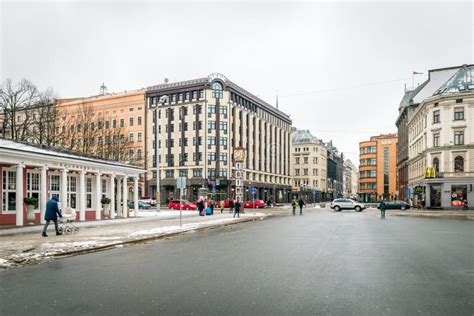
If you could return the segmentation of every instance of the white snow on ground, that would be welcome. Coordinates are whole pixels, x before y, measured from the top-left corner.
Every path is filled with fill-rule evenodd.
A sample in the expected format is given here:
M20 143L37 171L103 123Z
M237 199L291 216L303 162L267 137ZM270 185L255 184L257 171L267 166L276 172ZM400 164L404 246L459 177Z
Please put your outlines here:
M40 247L45 248L55 248L53 249L62 248L66 248L70 247L77 248L83 248L92 247L97 245L97 241L93 240L91 241L72 242L58 243L45 243Z
M8 260L7 260L0 258L0 268L10 267L12 265L10 261Z

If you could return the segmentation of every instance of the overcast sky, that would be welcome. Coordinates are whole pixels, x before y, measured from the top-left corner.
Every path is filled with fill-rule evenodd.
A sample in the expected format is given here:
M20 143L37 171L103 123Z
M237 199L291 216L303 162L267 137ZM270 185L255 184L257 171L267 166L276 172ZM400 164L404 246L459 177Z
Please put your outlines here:
M295 127L309 130L324 141L332 140L336 146L358 165L358 143L373 135L396 131L395 122L399 102L403 95L404 85L412 86L412 70L425 73L416 77L416 83L424 81L428 69L473 63L473 2L347 2L343 3L321 2L304 3L292 2L235 2L228 4L221 2L117 2L8 2L1 1L0 80L28 78L42 89L52 87L61 98L98 94L100 86L104 81L110 92L136 89L163 82L164 78L178 81L202 77L214 72L220 72L239 85L274 105L278 90L280 108L291 115Z

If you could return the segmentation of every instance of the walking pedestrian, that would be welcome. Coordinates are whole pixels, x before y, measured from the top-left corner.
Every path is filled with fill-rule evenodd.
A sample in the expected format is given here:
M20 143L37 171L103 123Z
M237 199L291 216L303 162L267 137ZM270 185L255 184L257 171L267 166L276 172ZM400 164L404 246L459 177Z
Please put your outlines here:
M235 205L234 200L232 197L229 201L229 213L232 213L234 210L234 203Z
M242 205L239 198L238 198L235 203L234 206L234 213L233 217L235 218L236 214L239 219L240 215L240 210Z
M203 197L200 197L198 201L197 206L199 213L200 216L204 216L205 215L204 213L205 205Z
M296 199L293 199L292 203L291 206L292 204L293 215L297 214L296 213L296 208L298 205L298 201L297 203Z
M305 204L304 200L301 198L300 198L298 202L300 210L300 215L304 214L302 212L303 207Z
M386 205L385 201L382 199L380 202L379 206L381 213L381 219L385 219L385 215Z
M221 214L222 214L225 207L225 203L223 199L221 202L220 200L220 210Z
M463 210L466 210L467 212L468 208L468 200L466 199L465 198L463 206Z
M54 196L47 202L46 207L45 216L44 218L46 222L43 229L42 235L43 237L47 237L48 236L46 232L49 225L50 221L54 221L55 227L56 235L60 235L63 234L59 231L58 222L58 215L61 219L62 215L58 205L59 200L57 196Z
M426 204L425 199L422 199L421 204L422 209L425 209Z

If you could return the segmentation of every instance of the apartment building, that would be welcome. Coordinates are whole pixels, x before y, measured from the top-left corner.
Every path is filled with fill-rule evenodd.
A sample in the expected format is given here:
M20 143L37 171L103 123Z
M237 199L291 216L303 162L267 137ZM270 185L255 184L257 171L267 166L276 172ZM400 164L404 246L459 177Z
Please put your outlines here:
M320 201L324 199L327 192L326 179L327 181L327 149L323 142L315 137L307 130L299 130L293 127L292 134L291 161L293 181L292 186L292 197L297 199L301 197L309 201Z
M394 200L398 198L398 193L396 185L396 171L397 143L398 139L396 134L387 134L385 135L373 136L367 141L360 142L359 189L359 197L362 202L375 202L383 198L387 200Z
M408 140L408 185L415 203L424 199L427 207L436 208L452 208L461 207L465 200L474 203L474 106L474 65L464 65L447 69L455 69L454 74L444 82L436 82L438 87L431 96L424 98L407 122Z
M344 193L344 197L356 199L357 201L358 197L357 193L358 191L358 186L359 173L357 167L353 164L351 160L347 159L346 159L344 163L344 187L343 191Z
M145 168L145 126L146 122L145 89L115 93L104 93L99 95L87 97L64 99L57 99L55 104L57 111L57 136L60 140L63 148L81 153L88 154L109 160L113 160L132 164L141 168ZM138 192L141 197L145 192L144 173L140 176ZM133 195L133 183L129 182L129 193Z
M216 199L234 195L235 181L233 154L234 149L242 147L245 151L245 159L243 165L244 190L246 199L250 199L250 188L257 188L256 198L266 199L271 197L274 201L281 202L287 201L291 188L290 165L291 121L288 115L247 91L220 74L212 74L207 77L187 81L161 84L147 88L146 95L147 111L147 160L148 172L146 183L149 194L156 194L156 172L152 169L156 167L155 142L156 121L158 121L158 140L160 172L160 200L165 201L177 196L176 181L177 177L187 177L186 197L192 200L196 198L200 189L205 188L214 193Z

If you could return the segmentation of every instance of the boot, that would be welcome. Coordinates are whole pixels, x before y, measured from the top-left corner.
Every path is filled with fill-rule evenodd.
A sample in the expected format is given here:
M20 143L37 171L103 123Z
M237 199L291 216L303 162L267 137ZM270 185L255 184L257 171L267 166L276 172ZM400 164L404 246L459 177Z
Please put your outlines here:
M43 231L42 236L44 237L48 237L48 236L45 231L44 233Z
M58 236L63 234L60 232L56 232L57 237Z

